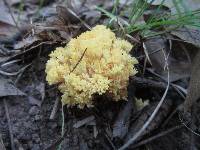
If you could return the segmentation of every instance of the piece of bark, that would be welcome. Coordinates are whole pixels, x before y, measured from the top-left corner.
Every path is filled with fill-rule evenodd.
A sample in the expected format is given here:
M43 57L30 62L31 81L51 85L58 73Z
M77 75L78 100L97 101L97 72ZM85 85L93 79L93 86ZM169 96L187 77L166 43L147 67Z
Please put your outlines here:
M2 139L1 134L0 135L0 150L6 150Z
M95 118L92 114L92 116L90 116L86 118L84 118L84 119L79 121L72 126L75 128L79 128L84 125L96 119Z
M118 137L122 139L123 139L123 137L127 134L129 126L130 119L134 106L133 108L134 103L133 105L133 100L131 99L129 99L127 103L119 113L117 119L116 119L114 124L113 127L113 137Z
M145 135L158 128L167 116L171 111L172 106L173 104L171 99L166 99L161 107L159 111L153 120L147 128L141 135L137 140L137 141L139 140ZM157 103L153 103L155 104L151 104L143 108L141 115L131 124L127 135L125 138L126 143L136 132L145 124L149 117L152 113L157 105Z
M200 98L200 78L199 80L200 76L200 51L198 51L196 56L193 62L191 76L189 85L188 89L188 93L186 99L184 103L184 112L189 112L190 114L192 106L192 105L196 103L195 102Z

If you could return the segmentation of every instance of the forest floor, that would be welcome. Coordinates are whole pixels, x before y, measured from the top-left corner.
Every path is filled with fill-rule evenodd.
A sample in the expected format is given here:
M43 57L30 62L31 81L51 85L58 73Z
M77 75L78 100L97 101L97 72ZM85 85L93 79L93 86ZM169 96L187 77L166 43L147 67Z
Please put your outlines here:
M174 2L170 0L157 2L157 0L148 3L144 0L117 0L113 1L107 0L61 0L57 1L39 0L2 0L0 4L0 150L53 150L57 149L82 150L121 150L126 149L147 150L195 150L200 149L200 109L199 96L200 84L199 80L200 74L200 55L199 51L200 43L200 2L193 0ZM103 24L109 27L119 36L124 38L134 45L131 55L137 58L139 62L136 66L138 73L129 79L128 94L128 101L113 102L106 97L98 97L95 101L94 107L81 109L76 107L65 107L62 113L61 96L56 85L49 85L46 81L45 66L50 54L56 47L66 45L71 39L99 24ZM60 136L63 128L64 135Z

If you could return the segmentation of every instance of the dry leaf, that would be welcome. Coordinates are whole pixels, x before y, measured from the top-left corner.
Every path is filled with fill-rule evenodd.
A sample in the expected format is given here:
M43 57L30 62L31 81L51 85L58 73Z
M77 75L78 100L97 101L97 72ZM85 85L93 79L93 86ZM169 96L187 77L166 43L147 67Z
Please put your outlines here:
M90 116L86 118L84 118L84 119L79 121L73 125L74 128L78 128L94 120L96 118L94 116Z
M2 139L1 132L0 135L0 150L6 150Z
M130 99L119 113L116 120L115 121L114 125L113 126L113 137L118 137L122 139L127 133L128 131L130 118L132 114L133 107L134 105L133 106L133 101L134 100Z
M136 104L138 110L142 110L145 106L149 105L149 100L142 100L140 97L139 99L135 98Z
M18 95L22 96L23 95L27 95L21 91L13 85L10 81L10 80L4 78L0 76L0 97L5 96L9 96Z
M170 51L170 47L167 44L167 40L162 37L158 36L147 40L145 43L146 47L146 51L148 52L148 56L152 64L152 66L158 74L162 76L165 79L167 79L167 72L165 68L166 67L166 63L168 63L169 68L170 72L170 80L171 82L176 81L183 78L189 77L190 73L190 63L186 61L180 61L175 58L171 55ZM175 53L179 53L179 51L174 48L174 49L171 50L172 51ZM167 55L170 54L169 56ZM167 61L166 59L167 57Z
M184 105L184 111L187 112L191 112L191 108L200 97L200 78L199 80L200 76L200 51L199 51L196 56L194 62L193 60L192 71L189 85L188 92Z
M184 27L176 30L171 31L171 34L176 36L183 40L185 42L190 43L198 47L200 47L200 30L194 29Z

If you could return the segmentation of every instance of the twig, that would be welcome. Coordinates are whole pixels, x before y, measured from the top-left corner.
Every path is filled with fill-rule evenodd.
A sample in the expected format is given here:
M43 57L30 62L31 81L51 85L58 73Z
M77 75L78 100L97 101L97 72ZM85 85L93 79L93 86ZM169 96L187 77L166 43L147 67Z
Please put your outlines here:
M62 104L62 127L61 136L64 140L64 136L66 132L64 131L65 129L65 119L64 108L64 104ZM59 145L58 150L61 150L62 143L62 139Z
M148 58L146 56L144 62L143 67L142 76L144 76L146 68Z
M9 130L10 137L11 147L12 150L15 150L14 139L12 129L11 122L9 114L8 106L6 101L7 100L3 99L5 109L7 121L8 122Z
M166 68L168 72L167 77L167 86L165 91L160 101L151 115L146 122L138 132L136 132L136 134L126 143L121 147L120 146L119 150L123 150L127 148L133 143L137 140L137 139L146 129L152 121L159 110L164 101L166 96L169 89L170 84L169 75L170 77L169 73L169 69L168 64L166 58L167 60L167 58L164 52L163 51L165 58Z
M182 94L187 95L188 91L187 93L187 89L184 88L179 85L173 83L169 84L176 90L177 88L177 90L182 92ZM184 97L185 97L185 96L184 95Z
M200 137L200 134L196 132L192 129L186 124L185 123L181 117L180 118L180 113L179 115L179 119L184 126L192 133L199 137Z
M165 89L167 84L168 83L156 81L149 79L139 77L133 76L134 77L130 77L130 82L133 82L136 87L141 87L141 88L145 87L159 89Z
M59 98L56 98L56 100L53 107L50 117L50 120L53 120L55 117L56 113L58 109L59 102L60 102Z
M30 48L25 50L24 52L26 52L33 49L38 47L44 44L52 44L57 42L54 41L44 41L34 46L30 47Z
M9 12L15 24L17 29L21 32L20 28L19 28L18 24L15 19L13 15L13 13L9 4L7 1L8 0L3 0L4 2L7 6L9 10Z
M170 83L170 87L171 85L179 95L185 100L185 96L183 94L186 92L181 90L180 92L180 88L179 88L172 83ZM165 78L160 75L156 73L150 69L147 68L146 70L148 71L157 77L158 77L164 81L165 82L167 82Z
M65 136L66 136L67 132L65 130L64 136L59 137L54 143L46 147L44 150L55 150L58 145L63 141Z
M18 75L17 76L14 83L15 83L15 86L17 84L23 74L27 67L31 66L33 64L31 63L29 64L20 70Z
M85 118L81 120L76 122L73 126L75 128L79 128L95 120L95 118L92 114L91 116Z
M0 70L0 74L2 75L9 76L14 76L19 74L19 71L10 73L8 72L7 72Z
M165 131L153 136L146 139L132 146L131 148L136 148L146 144L153 141L154 140L166 135L170 133L183 127L183 125L179 125L181 126L176 126L169 129Z
M87 29L91 30L91 27L84 21L72 10L68 8L67 9L69 12L70 13L78 19Z
M137 43L140 43L140 41L129 34L124 35L129 38L133 41Z
M152 63L147 50L145 43L143 43L143 47L145 55L147 59L151 65L152 67Z
M117 150L116 147L111 140L106 133L104 134L106 138L112 147L113 150Z
M40 46L41 45L45 44L49 44L49 45L57 43L58 42L52 41L46 41L42 42L38 44L27 49L23 48L22 50L23 51L18 54L16 54L8 58L6 61L9 61L24 54L28 52L28 51L32 51L31 50L36 48Z
M176 109L172 111L172 112L168 117L167 119L166 117L166 119L162 125L161 126L162 128L165 127L172 117L176 114L179 109L180 104Z
M5 147L5 146L3 142L1 134L0 135L0 150L6 150Z
M65 119L64 108L64 104L62 104L62 133L61 134L63 138L65 131L64 133L65 125Z
M7 76L15 76L22 72L28 67L32 64L29 64L25 66L18 71L17 72L13 72L11 73L0 70L0 74Z
M55 26L51 26L37 25L32 25L33 28L40 30L58 30L58 29L62 31L66 31L66 29L73 28L78 29L79 27L75 25L66 25L68 26L63 25Z
M87 49L88 48L86 48L78 61L74 67L70 72L69 74L73 72L76 68L83 58L83 56L84 56Z
M149 56L158 52L162 50L161 48L156 50L155 50L152 52L149 53L148 52ZM135 58L140 59L146 57L146 55L142 55Z
M19 140L15 138L15 144L18 149L19 150L24 150L23 146L22 145L19 141Z
M22 59L17 59L15 60L11 60L13 61L6 62L2 64L1 63L1 67L5 67L15 63L18 62L22 61L20 60Z

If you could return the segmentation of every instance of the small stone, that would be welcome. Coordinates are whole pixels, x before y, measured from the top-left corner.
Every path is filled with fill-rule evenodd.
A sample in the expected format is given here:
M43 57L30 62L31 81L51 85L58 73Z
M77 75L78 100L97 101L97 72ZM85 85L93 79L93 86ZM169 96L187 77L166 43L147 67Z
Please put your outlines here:
M38 134L33 134L32 137L33 141L35 141L35 143L39 143L40 141L40 136L39 138Z
M46 125L50 128L53 129L57 128L57 126L58 126L56 122L50 122Z
M29 141L28 144L29 147L33 147L33 142L31 141Z
M36 115L34 118L35 121L38 121L42 119L42 116L40 115Z
M21 133L18 134L17 138L21 140L27 141L31 140L31 135L30 134L26 134L21 132Z
M29 114L32 115L36 115L40 113L40 111L38 107L36 106L32 106L29 111Z
M34 144L32 148L30 149L33 150L40 150L40 146L38 144Z

